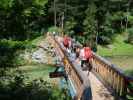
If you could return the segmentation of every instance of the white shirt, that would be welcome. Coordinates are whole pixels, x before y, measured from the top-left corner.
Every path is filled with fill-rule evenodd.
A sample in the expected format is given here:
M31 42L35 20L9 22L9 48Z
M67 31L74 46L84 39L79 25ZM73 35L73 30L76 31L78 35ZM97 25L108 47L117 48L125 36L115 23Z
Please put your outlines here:
M85 56L84 49L81 49L80 52L79 56L81 59L82 60L86 60Z

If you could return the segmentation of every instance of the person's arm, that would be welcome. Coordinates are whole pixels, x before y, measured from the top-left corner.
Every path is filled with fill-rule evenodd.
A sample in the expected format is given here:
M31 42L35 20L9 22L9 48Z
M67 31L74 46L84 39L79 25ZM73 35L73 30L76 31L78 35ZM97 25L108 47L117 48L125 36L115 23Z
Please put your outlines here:
M76 58L75 62L78 64L79 62L80 64L80 58Z
M80 61L83 57L82 56L83 50L80 50L79 55L79 56Z

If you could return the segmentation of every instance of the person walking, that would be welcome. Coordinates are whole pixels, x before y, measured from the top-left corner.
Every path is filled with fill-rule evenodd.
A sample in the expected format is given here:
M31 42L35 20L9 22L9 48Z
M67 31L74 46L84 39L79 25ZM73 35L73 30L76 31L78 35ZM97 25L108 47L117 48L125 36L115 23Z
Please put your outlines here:
M71 46L71 38L65 35L63 39L63 43L65 48L70 48Z
M86 46L86 42L84 45L83 43L83 47L80 51L80 53L79 57L81 60L81 67L83 70L85 65L88 69L89 67L89 71L91 71L92 67L91 63L93 56L93 54L91 48Z
M71 52L72 46L72 39L66 35L65 35L63 39L63 44L68 54L72 53Z

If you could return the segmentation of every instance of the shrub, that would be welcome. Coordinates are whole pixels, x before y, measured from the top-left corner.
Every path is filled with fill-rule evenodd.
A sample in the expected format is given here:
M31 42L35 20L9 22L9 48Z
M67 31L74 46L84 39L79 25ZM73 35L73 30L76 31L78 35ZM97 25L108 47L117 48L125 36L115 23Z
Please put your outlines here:
M6 76L2 76L0 79L0 100L71 100L70 96L67 94L67 90L62 90L57 87L58 86L53 86L53 85L47 82L42 79L38 79L31 81L24 81L27 79L18 69L17 72L8 73L10 72L8 70Z
M106 36L99 36L98 39L98 44L105 45L110 44L112 40L108 37Z
M4 40L0 40L0 59L1 57L0 62L0 67L10 67L16 65L15 60L16 55L17 57L16 52L19 50L24 50L26 47L26 42L18 41L7 40L3 39Z
M51 27L47 30L50 32L52 32L61 33L61 29L60 29L57 27Z

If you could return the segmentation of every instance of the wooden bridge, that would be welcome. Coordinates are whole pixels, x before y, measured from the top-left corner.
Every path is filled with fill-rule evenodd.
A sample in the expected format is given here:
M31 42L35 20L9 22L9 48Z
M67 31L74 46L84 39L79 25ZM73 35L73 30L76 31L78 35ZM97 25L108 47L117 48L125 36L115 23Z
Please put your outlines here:
M74 98L74 99L79 100L119 100L120 98L124 100L125 100L127 95L133 95L133 88L129 86L132 84L133 84L133 77L129 77L127 76L119 69L114 65L107 61L103 58L99 56L94 53L93 52L94 56L92 63L93 68L92 72L89 73L89 76L87 71L83 71L78 63L72 60L71 58L63 48L58 39L53 36L49 34L48 34L47 38L48 38L50 44L54 47L56 54L56 55L60 57L61 62L63 62L65 73L67 76L69 80L71 80L76 92Z

